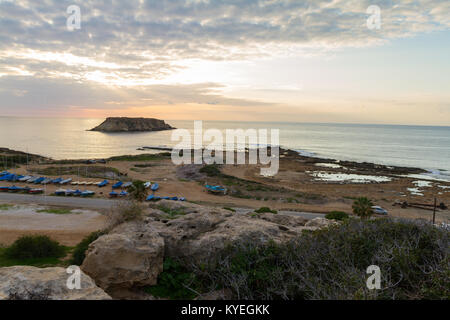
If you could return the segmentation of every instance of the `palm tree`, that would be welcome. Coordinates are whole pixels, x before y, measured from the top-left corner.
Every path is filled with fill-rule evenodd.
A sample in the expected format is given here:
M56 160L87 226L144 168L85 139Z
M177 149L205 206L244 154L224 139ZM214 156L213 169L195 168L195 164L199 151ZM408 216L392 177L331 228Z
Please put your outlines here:
M355 200L352 207L353 209L353 213L358 216L362 219L365 219L369 217L373 214L373 208L372 210L373 203L368 198L364 197L360 197Z
M146 199L147 195L147 189L146 189L143 181L137 180L138 181L133 181L133 183L130 187L130 194L134 199L139 201L143 201Z

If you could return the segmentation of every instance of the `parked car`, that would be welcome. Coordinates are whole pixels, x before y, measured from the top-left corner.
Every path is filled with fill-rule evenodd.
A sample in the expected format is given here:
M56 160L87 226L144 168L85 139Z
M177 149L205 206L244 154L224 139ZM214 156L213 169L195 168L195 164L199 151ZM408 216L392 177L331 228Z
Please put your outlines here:
M386 210L379 206L372 206L372 211L373 209L374 214L384 215L388 215L388 214L387 210Z

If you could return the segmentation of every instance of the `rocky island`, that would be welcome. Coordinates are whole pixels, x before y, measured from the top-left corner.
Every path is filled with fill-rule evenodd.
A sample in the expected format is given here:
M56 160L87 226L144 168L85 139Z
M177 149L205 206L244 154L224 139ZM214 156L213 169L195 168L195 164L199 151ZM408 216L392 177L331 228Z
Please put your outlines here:
M89 131L112 132L137 132L154 131L170 130L175 129L163 120L156 119L152 118L138 118L116 117L108 117L103 123Z

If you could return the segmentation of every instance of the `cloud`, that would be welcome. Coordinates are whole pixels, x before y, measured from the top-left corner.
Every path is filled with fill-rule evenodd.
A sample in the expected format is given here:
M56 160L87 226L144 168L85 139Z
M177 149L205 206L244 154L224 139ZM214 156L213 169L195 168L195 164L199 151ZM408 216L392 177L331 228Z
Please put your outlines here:
M281 55L315 54L345 47L373 45L394 38L411 36L418 33L450 28L450 6L448 1L430 0L375 1L381 7L382 21L382 30L370 30L366 27L367 7L375 3L366 0L307 0L303 1L281 0L184 0L154 0L108 1L54 0L42 1L20 0L16 1L0 1L0 75L28 73L40 77L75 77L81 80L90 80L118 85L139 85L148 84L182 68L182 61L186 59L225 60ZM81 29L70 33L66 27L67 7L73 4L80 5L82 17ZM16 73L5 70L4 65L17 67Z

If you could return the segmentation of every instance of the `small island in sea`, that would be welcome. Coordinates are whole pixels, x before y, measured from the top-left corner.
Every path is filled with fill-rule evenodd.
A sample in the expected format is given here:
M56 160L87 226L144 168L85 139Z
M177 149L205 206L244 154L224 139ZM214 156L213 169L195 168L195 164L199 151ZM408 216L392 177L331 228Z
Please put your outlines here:
M152 118L139 118L117 117L108 117L105 121L98 126L89 131L112 132L137 132L156 131L170 130L175 129L163 120Z

